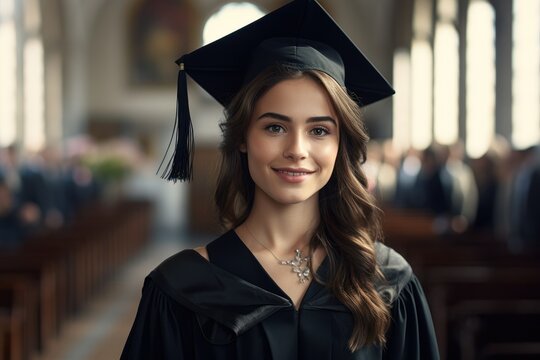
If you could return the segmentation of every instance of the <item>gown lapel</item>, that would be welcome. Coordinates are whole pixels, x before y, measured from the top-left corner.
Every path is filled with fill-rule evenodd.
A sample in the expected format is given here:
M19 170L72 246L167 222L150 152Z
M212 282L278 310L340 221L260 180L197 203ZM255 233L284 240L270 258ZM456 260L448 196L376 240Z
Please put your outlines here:
M264 332L274 359L330 359L335 357L337 349L346 349L346 344L335 343L336 339L347 339L352 328L352 317L348 309L335 298L325 286L315 281L311 282L297 312L294 308L292 302L270 277L252 254L234 232L229 232L207 246L210 262L193 250L185 250L167 259L149 275L171 298L194 313L203 335L213 344L227 344L250 329L259 324ZM410 270L404 267L402 258L395 256L392 251L378 243L378 261L387 280L376 287L386 299L392 302L401 291ZM328 275L329 262L325 259L317 270L317 276L324 281Z
M229 329L236 335L241 334L254 325L279 310L292 306L289 300L252 284L208 262L193 250L185 250L171 257L164 262L149 275L172 298L196 314L201 315L198 319L203 322L208 318Z

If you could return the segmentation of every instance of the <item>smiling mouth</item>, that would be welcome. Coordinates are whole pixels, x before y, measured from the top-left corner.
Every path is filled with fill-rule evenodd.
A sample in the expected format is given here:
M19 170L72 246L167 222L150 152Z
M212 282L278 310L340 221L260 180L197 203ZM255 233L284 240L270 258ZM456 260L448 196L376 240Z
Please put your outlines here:
M281 174L283 174L289 176L297 177L302 176L309 175L315 172L303 169L272 169L275 171Z

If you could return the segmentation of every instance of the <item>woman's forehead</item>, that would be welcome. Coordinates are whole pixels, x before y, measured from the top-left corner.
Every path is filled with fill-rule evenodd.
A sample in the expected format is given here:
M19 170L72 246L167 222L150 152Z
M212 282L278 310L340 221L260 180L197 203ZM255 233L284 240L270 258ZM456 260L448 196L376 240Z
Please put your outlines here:
M318 82L308 76L303 76L298 78L282 80L273 86L260 97L255 103L253 115L255 117L260 116L261 113L270 111L291 117L297 115L303 117L330 116L336 119L336 114L330 97L326 89Z

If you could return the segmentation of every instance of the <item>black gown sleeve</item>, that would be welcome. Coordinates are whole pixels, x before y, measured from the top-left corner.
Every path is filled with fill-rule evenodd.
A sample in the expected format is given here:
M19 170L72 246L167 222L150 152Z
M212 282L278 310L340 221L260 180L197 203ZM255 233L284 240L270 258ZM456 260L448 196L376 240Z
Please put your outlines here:
M384 352L383 358L388 360L392 359L413 360L419 359L426 360L439 360L439 354L433 323L427 302L421 286L417 278L413 275L394 303L391 310L392 318L392 322L390 328L387 333L387 341Z
M189 344L185 330L192 318L187 310L170 299L154 282L151 278L146 278L143 288L142 294L135 320L125 345L120 360L162 359L175 359L182 360L191 358L185 344Z

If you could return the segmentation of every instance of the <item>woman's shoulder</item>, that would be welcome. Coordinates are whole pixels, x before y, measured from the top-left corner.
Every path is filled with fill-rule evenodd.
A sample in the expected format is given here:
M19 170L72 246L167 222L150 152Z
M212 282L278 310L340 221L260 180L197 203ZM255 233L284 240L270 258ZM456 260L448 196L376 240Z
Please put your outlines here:
M172 272L176 273L179 271L185 270L206 268L209 263L209 257L207 247L226 241L232 236L230 231L227 232L219 236L210 242L205 246L201 246L182 250L178 252L166 259L155 268L152 273L157 272L163 272L167 273Z
M411 267L405 258L400 254L396 251L390 247L380 242L375 242L375 248L377 260L378 265L384 270L391 270L397 272L406 277L412 271Z
M148 276L155 281L158 278L174 278L184 274L188 274L193 271L196 271L204 267L204 263L207 262L203 256L197 251L193 249L185 249L170 256L153 269Z
M196 252L202 257L206 260L208 261L209 259L208 252L206 248L206 246L201 246L193 249Z
M197 288L202 284L210 284L216 276L221 277L225 276L221 270L208 261L208 254L205 247L189 248L182 250L170 256L164 260L147 275L145 283L151 284L151 287L160 291L179 302L185 305L191 301L192 294L190 289Z
M375 247L378 265L384 277L384 281L378 284L378 289L388 301L393 302L398 297L405 286L410 282L413 277L413 272L411 267L404 257L393 249L379 242L375 242Z
M209 256L209 250L213 253L222 251L228 253L231 247L231 242L238 239L236 233L233 229L229 229L218 237L211 241L205 246L197 247L193 249L196 252L202 257L208 261L210 261L211 254Z
M183 284L198 279L200 280L209 277L213 278L216 274L225 275L223 271L209 261L209 254L208 247L213 248L217 246L223 247L227 245L234 233L227 231L210 242L206 246L202 246L191 249L185 249L174 254L163 261L149 273L148 277L160 287L170 287L173 283L175 288L179 283Z

